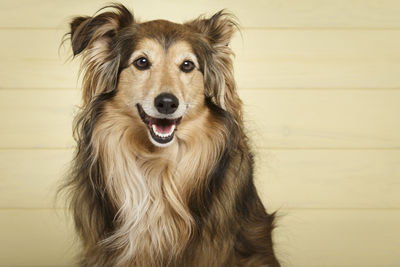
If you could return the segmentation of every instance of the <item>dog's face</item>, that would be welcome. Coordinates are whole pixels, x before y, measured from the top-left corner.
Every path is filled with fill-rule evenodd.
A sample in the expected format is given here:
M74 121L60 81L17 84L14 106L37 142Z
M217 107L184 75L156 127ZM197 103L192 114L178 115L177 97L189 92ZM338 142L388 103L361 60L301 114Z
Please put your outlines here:
M194 120L198 120L207 108L206 99L210 100L219 107L233 113L236 105L241 104L235 92L231 66L231 51L228 46L235 24L221 12L208 19L199 19L183 24L178 24L162 20L139 23L135 22L131 13L122 6L113 6L116 12L106 12L93 17L77 17L71 24L71 37L74 55L82 53L84 58L83 65L85 71L84 82L84 105L90 105L102 98L113 106L113 110L131 118L136 136L142 136L144 132L151 143L158 147L165 147L188 134L184 130L177 132L178 127L183 129L191 127L191 131L196 131ZM236 118L241 115L231 114Z
M118 93L122 99L132 109L132 113L140 118L146 128L149 138L154 145L159 146L165 146L171 144L174 140L175 132L179 124L195 113L199 112L204 105L204 93L203 75L200 69L197 57L190 43L184 40L178 40L172 43L167 47L158 41L150 38L144 38L138 42L130 58L128 67L121 71L118 87Z

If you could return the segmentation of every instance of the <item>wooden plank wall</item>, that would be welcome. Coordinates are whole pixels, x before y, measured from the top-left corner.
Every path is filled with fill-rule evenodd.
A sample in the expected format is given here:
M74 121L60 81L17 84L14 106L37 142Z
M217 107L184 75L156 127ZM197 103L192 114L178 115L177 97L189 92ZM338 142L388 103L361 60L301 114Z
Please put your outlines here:
M278 255L285 266L400 266L400 2L396 0L334 0L291 0L237 1L229 0L165 1L147 0L143 1L123 1L142 19L163 18L179 22L227 8L237 15L243 28L242 37L236 36L232 45L236 53L236 76L245 105L246 119L257 159L257 184L264 201L270 210L280 209L275 237ZM78 62L68 62L68 45L59 49L61 38L67 30L67 22L74 15L90 15L103 5L103 1L2 0L0 7L0 254L0 266L72 266L78 246L73 234L70 218L65 214L65 205L54 202L54 193L71 157L73 142L71 135L71 122L75 107L79 102Z

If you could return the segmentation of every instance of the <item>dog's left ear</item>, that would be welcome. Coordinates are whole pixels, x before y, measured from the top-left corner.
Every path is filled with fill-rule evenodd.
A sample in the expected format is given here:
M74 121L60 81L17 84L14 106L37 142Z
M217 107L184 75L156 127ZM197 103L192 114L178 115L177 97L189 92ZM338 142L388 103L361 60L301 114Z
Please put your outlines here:
M233 66L232 59L233 53L229 45L234 34L239 28L234 16L222 10L208 18L201 17L195 20L186 23L186 25L198 32L209 46L204 53L205 61L203 65L205 90L206 96L210 97L216 104L234 115L236 119L240 119L241 101L237 94L233 71Z
M196 30L205 35L209 42L214 46L227 46L229 45L233 35L238 28L238 24L235 18L232 14L228 13L224 10L221 10L209 18L200 17L194 20L187 23L186 24L195 28Z

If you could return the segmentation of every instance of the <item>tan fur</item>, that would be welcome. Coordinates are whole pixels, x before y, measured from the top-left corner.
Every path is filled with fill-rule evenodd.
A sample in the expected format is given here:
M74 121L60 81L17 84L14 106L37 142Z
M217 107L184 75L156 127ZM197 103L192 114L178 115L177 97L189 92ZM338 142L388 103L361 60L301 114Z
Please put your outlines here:
M184 266L202 267L207 266L279 266L272 249L271 233L273 226L273 216L267 214L256 192L252 179L253 160L247 145L247 138L244 134L240 100L237 95L232 69L232 52L228 45L234 31L235 23L220 12L209 19L200 18L182 25L164 21L154 21L138 24L125 7L116 4L114 12L106 12L93 17L78 17L71 24L71 37L74 53L83 55L83 107L76 119L75 136L78 144L75 158L69 178L64 187L69 190L77 231L83 243L81 266ZM183 116L173 140L168 146L158 146L152 141L146 125L139 115L137 105L142 106L146 113L157 114L153 100L161 93L170 93L176 96L180 103L178 108L171 116ZM134 66L133 62L144 55L151 63L151 68L141 71ZM179 68L184 60L194 61L195 70L185 73Z
M121 254L130 257L130 255L140 255L140 258L134 260L138 266L146 266L150 259L162 258L171 253L178 254L182 252L192 234L194 222L188 209L188 196L194 188L204 187L202 180L198 179L205 176L209 171L208 161L219 157L218 146L224 136L222 129L215 129L215 133L211 132L200 131L196 136L183 138L181 142L177 142L166 148L151 148L151 144L146 140L137 139L137 134L124 129L129 129L130 118L119 115L120 110L113 107L107 107L105 115L94 132L93 140L94 146L99 148L99 156L107 166L106 178L107 188L119 209L117 219L121 227L117 232L103 241L103 245L114 247L125 247ZM191 125L187 125L186 131L195 131L199 128L210 129L208 125L208 112L204 109L204 114ZM216 139L211 142L204 142L208 135L221 136L221 140ZM129 259L122 258L120 263L123 267ZM161 266L161 262L153 262L157 266ZM143 143L147 143L148 147L143 148ZM148 152L142 153L144 148ZM107 133L106 137L101 133ZM144 258L144 262L139 261Z

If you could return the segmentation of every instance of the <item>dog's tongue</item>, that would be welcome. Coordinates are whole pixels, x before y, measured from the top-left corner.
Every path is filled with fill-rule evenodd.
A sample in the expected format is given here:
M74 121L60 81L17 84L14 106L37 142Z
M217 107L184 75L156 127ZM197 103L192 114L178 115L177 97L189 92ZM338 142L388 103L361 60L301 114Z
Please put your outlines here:
M151 127L153 127L154 126L156 131L161 134L171 134L172 131L175 130L176 126L176 120L162 119L158 119L152 118L150 122Z
M166 134L171 132L171 131L175 124L173 123L169 125L164 125L154 124L158 133Z

